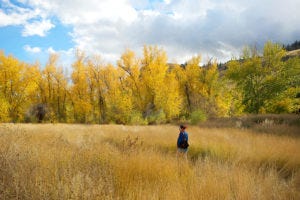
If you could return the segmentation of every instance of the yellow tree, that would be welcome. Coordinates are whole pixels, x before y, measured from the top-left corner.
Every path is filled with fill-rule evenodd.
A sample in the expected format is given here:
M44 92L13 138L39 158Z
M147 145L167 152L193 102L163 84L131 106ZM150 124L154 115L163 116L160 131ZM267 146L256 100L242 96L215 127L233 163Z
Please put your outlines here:
M58 67L58 58L59 58L58 54L51 54L45 67L42 71L39 80L39 99L37 103L47 107L48 107L48 112L50 120L67 121L67 115L66 111L68 90L67 79L64 74L62 67Z
M202 69L201 69L200 65L201 59L200 55L199 55L192 58L188 61L186 66L185 69L186 77L186 81L184 87L184 91L187 98L189 110L191 112L196 110L200 108L203 102L203 87L200 82L200 74Z
M227 115L230 109L230 100L231 96L227 92L224 81L220 78L219 73L216 62L210 63L201 67L200 65L201 59L200 55L197 56L193 57L184 65L179 66L179 65L174 68L174 72L179 83L180 87L180 94L183 98L183 106L182 113L188 116L194 113L198 113L199 117L208 115L213 116L223 116Z
M144 104L143 106L144 116L148 117L155 114L156 112L163 116L160 117L165 119L165 114L162 109L162 100L164 93L163 86L164 88L164 80L168 69L167 64L167 57L165 52L161 50L156 47L150 46L144 46L144 50L142 62L141 73L141 82L144 87L142 92L142 96ZM155 121L158 119L154 119L150 121Z
M124 87L123 80L122 71L119 69L111 65L108 65L103 72L103 81L107 90L106 91L105 97L107 102L106 104L107 108L107 116L109 121L112 122L120 123L124 124L129 122L133 107L132 98L131 99L132 94L130 89L129 91L128 88Z
M140 68L139 64L140 64L139 60L135 57L135 53L128 49L122 54L120 61L119 59L118 63L118 67L124 71L123 76L123 87L126 87L132 93L133 103L135 106L135 110L139 112L142 112L143 108L143 101L141 92L143 89L143 84L141 84L140 77Z
M92 105L90 101L90 97L89 92L87 67L85 61L85 56L83 52L77 51L76 57L76 61L72 64L73 70L71 77L72 81L72 85L70 93L70 98L72 102L74 118L76 122L91 122L92 119L90 117L92 116L91 111L92 113Z
M1 105L4 109L4 113L8 113L6 120L18 121L22 121L24 119L25 113L28 108L32 102L31 102L33 95L35 91L37 86L36 81L36 74L38 71L36 66L31 66L19 61L15 58L11 56L6 57L2 51L0 54L0 81L1 79L0 87L1 91L0 94L1 101Z
M201 58L199 55L190 59L186 64L179 66L178 64L174 69L175 76L179 84L180 90L180 94L183 100L183 108L182 110L183 114L188 114L198 109L201 105L201 101L203 98L203 88L200 82L200 74L201 70L200 66Z
M107 118L106 115L106 106L105 93L107 92L107 88L106 88L103 80L104 76L104 68L106 67L102 60L99 56L94 56L88 60L88 85L89 95L90 101L92 105L93 121L99 123L105 123Z
M0 51L0 111L1 109L0 116L0 122L5 122L10 120L9 112L10 106L10 105L7 98L8 98L8 70L6 64L7 61L5 60L7 59L3 51Z
M164 81L164 86L166 86L161 89L165 90L162 92L165 94L161 100L162 102L161 104L163 109L166 114L167 121L168 120L170 120L175 117L178 117L181 111L182 105L182 99L180 95L180 89L178 81L176 80L176 76L174 72L170 71L172 72L167 73L165 78Z
M209 62L201 71L199 81L201 85L201 94L204 98L203 105L202 103L203 108L206 112L208 114L211 116L228 116L229 114L232 97L230 93L226 83L224 79L220 76L216 62Z
M153 121L168 119L179 115L179 108L181 104L181 100L179 97L179 88L175 78L175 74L171 74L169 67L167 63L167 57L166 52L156 47L148 46L150 47L144 46L144 53L142 61L141 74L141 82L145 87L142 92L142 97L144 101L144 110L145 116L154 115ZM152 121L152 119L149 120Z

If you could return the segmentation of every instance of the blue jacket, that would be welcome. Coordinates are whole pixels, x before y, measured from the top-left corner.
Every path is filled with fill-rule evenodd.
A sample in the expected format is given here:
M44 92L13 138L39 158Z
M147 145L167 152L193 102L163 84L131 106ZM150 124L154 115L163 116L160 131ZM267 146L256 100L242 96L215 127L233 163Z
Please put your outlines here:
M187 143L188 141L188 133L184 131L185 132L180 132L178 138L177 143L177 147L181 148L180 147L180 145L183 140L186 139Z

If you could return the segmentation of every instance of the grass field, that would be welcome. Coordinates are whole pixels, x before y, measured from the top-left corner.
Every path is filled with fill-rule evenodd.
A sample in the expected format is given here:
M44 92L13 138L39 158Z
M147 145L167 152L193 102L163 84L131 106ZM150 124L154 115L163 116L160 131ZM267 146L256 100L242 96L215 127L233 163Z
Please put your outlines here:
M44 124L0 124L0 199L173 199L271 199L300 199L300 137L291 135L274 134L259 132L253 130L240 128L214 128L188 127L187 131L190 139L190 148L188 154L188 161L176 157L176 141L178 134L177 126L168 125L154 126L90 125ZM290 129L290 127L281 127L281 131Z

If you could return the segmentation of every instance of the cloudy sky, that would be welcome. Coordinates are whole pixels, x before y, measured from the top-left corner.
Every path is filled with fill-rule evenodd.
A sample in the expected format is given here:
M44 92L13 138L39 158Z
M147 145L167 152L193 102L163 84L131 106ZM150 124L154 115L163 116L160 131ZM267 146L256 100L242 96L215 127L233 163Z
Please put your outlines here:
M139 56L144 45L157 45L165 50L168 55L169 62L181 63L195 55L201 53L204 62L212 57L220 61L225 61L234 56L238 56L241 48L245 45L255 45L260 48L268 40L285 44L300 40L300 0L184 0L0 0L0 49L4 50L6 55L11 54L24 61L32 63L38 60L43 64L47 60L49 53L58 52L61 56L61 61L64 66L69 65L73 58L75 48L85 51L87 55L100 55L107 62L115 63L126 48L133 49Z

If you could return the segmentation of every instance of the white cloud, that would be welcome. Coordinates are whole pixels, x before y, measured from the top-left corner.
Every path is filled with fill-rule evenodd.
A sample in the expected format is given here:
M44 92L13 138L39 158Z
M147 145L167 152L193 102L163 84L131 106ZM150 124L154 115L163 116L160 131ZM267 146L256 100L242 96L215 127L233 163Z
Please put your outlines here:
M178 1L174 1L168 5L168 8L176 12L177 13L185 16L185 19L190 20L201 17L205 17L207 14L209 10L211 10L215 9L218 5L215 1L209 0L191 0L187 1L183 0L176 0Z
M49 47L47 50L48 53L51 54L55 54L57 52L52 48L54 47Z
M152 44L162 46L167 51L169 59L181 61L193 55L200 53L205 57L214 57L224 61L237 53L243 45L254 44L261 45L268 40L285 43L292 42L300 37L300 13L298 9L300 5L300 0L288 0L284 1L276 0L251 1L241 0L226 0L222 1L212 0L165 0L161 1L141 0L121 0L117 1L107 0L91 0L87 1L77 0L18 0L31 8L19 8L11 6L11 11L7 12L0 10L0 26L13 25L24 25L23 36L35 35L44 36L54 26L51 21L52 15L63 24L73 27L71 35L75 46L85 51L89 54L98 54L110 61L116 61L111 59L119 58L126 47L141 52L143 44Z
M160 15L161 13L159 11L153 10L144 10L141 12L143 16L148 17L156 17Z
M0 9L0 27L14 25L19 25L23 26L22 35L23 36L30 36L37 35L42 37L45 36L47 31L48 31L55 26L51 23L50 19L44 19L48 17L48 13L40 9L42 8L36 7L32 8L28 7L24 7L18 6L14 4L8 0L2 1L3 5L3 9ZM18 1L23 4L27 1L23 0L22 1Z
M171 0L165 0L163 1L167 4L170 4L171 2Z
M103 55L112 55L108 59L119 56L125 48L130 48L139 52L144 44L151 44L163 46L167 52L170 60L182 60L188 57L200 53L205 57L213 57L223 61L227 60L236 55L243 45L260 43L261 44L268 40L272 40L280 42L290 42L298 38L291 37L291 34L298 31L300 26L299 21L295 20L290 23L288 19L292 15L285 11L282 11L283 3L271 1L257 3L257 1L253 2L246 1L228 0L220 2L209 0L191 0L165 1L161 3L150 4L152 2L141 1L140 3L132 0L136 4L128 4L123 0L119 9L108 6L106 10L110 10L110 14L118 17L109 17L109 14L99 12L99 14L88 16L86 13L107 5L103 4L96 6L87 6L87 10L81 10L77 16L82 19L86 19L87 23L82 23L86 20L79 21L76 19L71 20L70 16L72 12L60 15L62 20L70 23L75 27L72 35L75 42L79 48L85 50L89 53L99 53ZM120 14L119 10L122 6L130 10L134 7L139 7L131 18L130 23L123 23L122 20L126 14ZM296 1L288 0L285 4L286 11L290 7L294 7ZM286 15L284 17L274 14L279 13ZM279 23L276 27L273 23ZM78 2L77 6L81 6Z
M54 27L54 26L48 18L47 20L37 21L35 21L31 23L26 23L22 32L22 36L30 36L37 35L42 37L46 36L46 34L50 29Z
M26 45L23 47L26 52L33 53L40 53L41 52L41 48L39 47L31 47L30 45Z
M3 2L3 7L4 8L0 9L0 27L14 25L22 25L24 24L29 20L34 18L40 14L40 10L38 9L30 9L18 7L12 4L8 1L4 1L6 2Z
M50 12L58 17L63 23L72 25L79 24L91 24L96 23L100 21L105 21L116 22L120 20L126 23L131 23L136 19L137 15L136 10L125 0L112 1L110 0L100 0L102 1L94 0L85 1L79 0L63 0L65 1L57 0L46 1L36 0L30 0L31 5L39 5L39 7ZM44 3L45 5L39 2L48 2L48 4Z
M18 25L23 23L26 22L27 18L26 16L15 13L9 14L4 13L1 9L0 11L0 27L11 25Z

